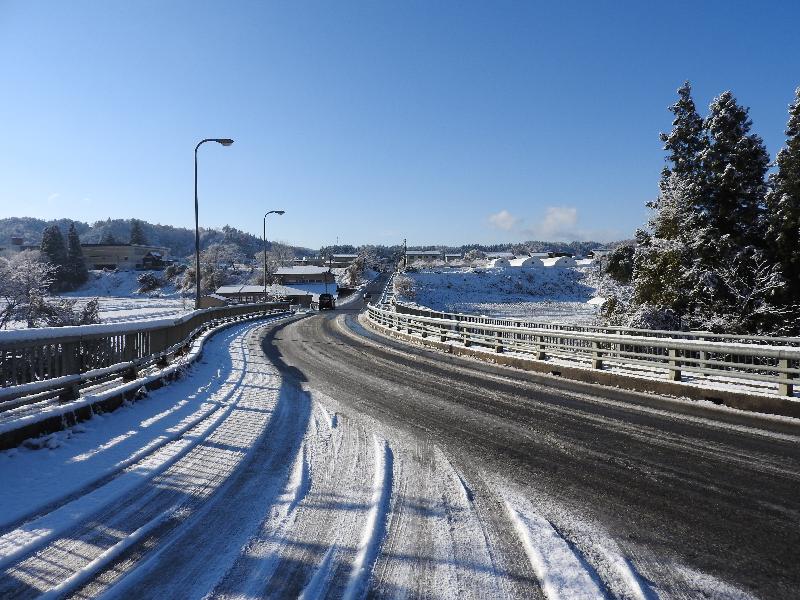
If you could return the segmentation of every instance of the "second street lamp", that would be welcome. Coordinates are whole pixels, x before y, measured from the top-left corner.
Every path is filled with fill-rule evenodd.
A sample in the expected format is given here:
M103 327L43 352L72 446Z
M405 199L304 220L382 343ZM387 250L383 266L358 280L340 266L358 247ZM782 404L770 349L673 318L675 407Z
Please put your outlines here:
M270 214L275 214L282 215L286 212L282 210L275 210L266 212L263 219L263 254L264 262L263 260L264 267L263 274L264 292L264 296L263 301L266 302L267 300L267 249L266 226L266 217Z
M197 184L198 182L198 150L201 145L207 142L216 142L226 147L232 145L234 141L228 138L207 138L199 142L195 148L194 159L194 184L195 234L195 272L196 286L195 309L199 309L200 291L200 249L199 226L199 214Z

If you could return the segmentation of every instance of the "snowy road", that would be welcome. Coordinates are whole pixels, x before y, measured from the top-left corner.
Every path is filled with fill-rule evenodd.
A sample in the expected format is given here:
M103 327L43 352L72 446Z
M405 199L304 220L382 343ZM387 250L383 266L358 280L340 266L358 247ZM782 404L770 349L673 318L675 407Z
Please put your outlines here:
M723 423L714 424L694 408L681 410L642 407L632 395L596 395L551 389L519 373L416 351L412 356L380 338L367 339L354 319L356 308L277 323L246 323L227 329L208 341L203 359L183 379L130 406L55 435L45 449L0 452L0 597L175 598L341 597L516 598L793 597L798 587L800 457L797 426L720 413Z

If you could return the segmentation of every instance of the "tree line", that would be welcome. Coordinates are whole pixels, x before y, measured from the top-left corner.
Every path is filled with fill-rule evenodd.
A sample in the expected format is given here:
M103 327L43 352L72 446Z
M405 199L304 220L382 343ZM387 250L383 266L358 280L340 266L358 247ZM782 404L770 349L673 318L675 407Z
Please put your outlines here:
M794 101L790 106L785 144L772 163L761 136L753 132L748 109L740 105L729 90L712 100L705 119L697 111L688 81L678 91L678 100L669 108L674 117L670 133L661 133L667 163L660 176L658 197L647 205L653 212L646 229L637 230L635 245L620 247L610 256L609 271L616 279L633 284L633 296L629 306L606 306L611 320L625 318L631 326L677 329L682 326L718 332L797 335L800 331L800 88L796 89Z

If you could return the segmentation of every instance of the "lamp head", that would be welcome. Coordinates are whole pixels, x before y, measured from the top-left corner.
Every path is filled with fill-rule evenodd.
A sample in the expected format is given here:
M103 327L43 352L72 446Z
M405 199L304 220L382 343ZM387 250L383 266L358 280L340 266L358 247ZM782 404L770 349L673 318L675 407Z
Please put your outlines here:
M234 140L226 138L224 139L216 139L217 142L226 147L232 145L234 142Z

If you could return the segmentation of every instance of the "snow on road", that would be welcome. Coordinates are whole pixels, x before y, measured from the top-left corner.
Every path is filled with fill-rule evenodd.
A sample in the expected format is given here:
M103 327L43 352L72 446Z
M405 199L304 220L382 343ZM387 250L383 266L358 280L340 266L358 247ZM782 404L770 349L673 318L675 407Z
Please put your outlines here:
M434 442L414 439L367 419L341 413L335 400L283 376L260 349L270 323L254 322L233 326L208 341L204 357L184 378L134 404L56 435L50 448L36 450L24 448L0 453L0 597L130 597L145 598L380 597L494 598L513 597L603 597L608 586L620 597L642 598L635 575L608 583L525 499L473 477L482 497L479 503L473 486ZM515 546L532 561L526 568L503 554ZM506 508L489 512L486 505Z

